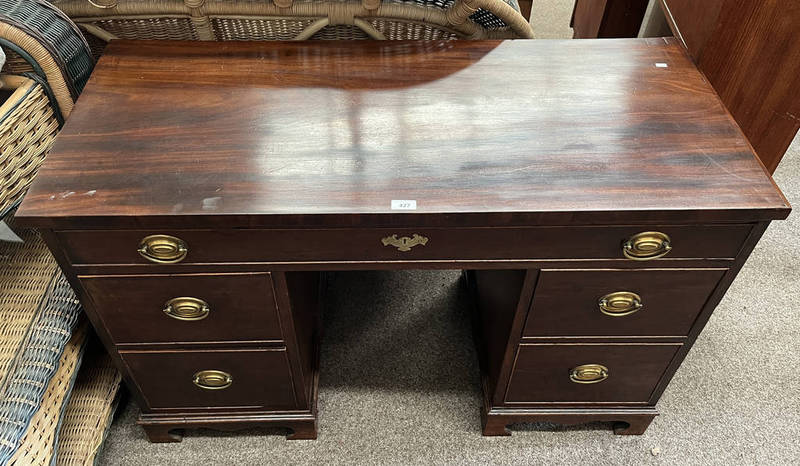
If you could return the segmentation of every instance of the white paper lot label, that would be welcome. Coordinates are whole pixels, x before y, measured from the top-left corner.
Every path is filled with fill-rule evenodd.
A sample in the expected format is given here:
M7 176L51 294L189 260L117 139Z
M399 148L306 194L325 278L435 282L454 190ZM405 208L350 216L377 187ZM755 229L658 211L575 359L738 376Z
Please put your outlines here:
M417 200L391 200L391 210L417 210Z

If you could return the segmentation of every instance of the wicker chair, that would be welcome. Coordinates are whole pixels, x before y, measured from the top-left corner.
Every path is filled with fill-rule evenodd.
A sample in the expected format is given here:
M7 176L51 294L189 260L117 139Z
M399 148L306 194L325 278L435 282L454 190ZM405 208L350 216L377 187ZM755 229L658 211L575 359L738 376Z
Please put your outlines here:
M239 40L367 39L434 39L533 38L533 33L529 24L520 12L517 0L232 0L53 0L55 4L84 30L97 57L107 41L116 39Z
M0 464L85 464L93 461L109 424L121 378L99 345L92 346L90 356L86 352L90 332L77 299L36 230L16 228L12 213L25 192L51 145L64 117L68 115L93 66L88 46L75 26L60 11L45 3L34 0L0 0L0 44L9 56L0 76L0 217L24 242L0 241Z
M86 54L88 44L78 29L61 11L43 0L0 0L0 45L7 51L8 59L3 71L8 73L19 74L33 73L46 83L51 90L61 114L65 117L70 113L74 102L88 79L94 64L92 57Z
M75 100L85 84L93 67L93 61L87 43L78 29L62 12L45 2L37 0L0 0L0 45L9 57L3 69L2 88L16 90L10 95L6 92L0 110L0 146L3 150L0 160L0 218L19 202L51 145L63 119L71 112Z
M0 89L5 98L0 105L0 146L2 150L0 157L0 218L7 214L21 199L53 142L60 125L60 115L51 103L48 85L31 77L20 75L0 74Z

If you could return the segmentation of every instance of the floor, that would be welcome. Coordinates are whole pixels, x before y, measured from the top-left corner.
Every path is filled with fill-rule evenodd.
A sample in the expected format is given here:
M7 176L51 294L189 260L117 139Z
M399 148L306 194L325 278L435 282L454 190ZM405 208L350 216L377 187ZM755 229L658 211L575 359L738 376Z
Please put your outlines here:
M181 444L149 444L135 420L139 412L131 402L121 408L100 456L100 464L146 465L215 463L220 464L582 464L784 464L800 462L800 352L797 347L800 324L800 216L794 214L786 221L772 224L657 405L661 413L643 436L613 436L606 423L568 428L546 425L517 425L511 438L485 438L480 435L478 370L469 326L467 297L458 282L458 271L368 272L334 274L330 289L320 383L320 430L318 441L286 441L279 430L260 430L229 433L190 431ZM535 0L533 24L539 38L568 37L572 0ZM774 177L792 204L800 206L800 140L798 136Z

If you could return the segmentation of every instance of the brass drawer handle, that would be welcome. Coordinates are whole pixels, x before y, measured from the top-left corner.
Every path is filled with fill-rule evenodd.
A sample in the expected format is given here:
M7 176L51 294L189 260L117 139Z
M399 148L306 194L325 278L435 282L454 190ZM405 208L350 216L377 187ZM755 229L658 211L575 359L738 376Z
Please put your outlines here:
M599 383L605 380L609 377L609 370L605 366L598 364L588 364L584 365L578 366L570 370L569 378L574 383L587 384Z
M177 297L166 302L163 312L170 317L178 320L187 321L196 321L204 319L209 316L210 310L208 303L201 299L190 297Z
M193 383L200 388L210 390L218 390L227 388L232 384L233 380L231 374L217 370L203 370L193 375Z
M620 317L632 314L642 309L643 305L641 297L636 293L625 291L620 291L607 294L598 299L598 307L603 314L614 317Z
M186 243L179 238L167 235L151 235L142 239L139 245L138 250L139 254L146 259L154 263L167 264L177 263L183 260L186 256L188 252L188 247Z
M632 236L623 243L623 253L625 257L632 260L643 261L651 260L661 258L670 252L672 248L670 237L662 232L642 232Z
M428 238L415 233L412 237L403 236L399 238L396 234L382 238L382 244L385 246L391 246L396 247L399 251L406 252L411 250L414 246L421 245L423 246L427 244Z

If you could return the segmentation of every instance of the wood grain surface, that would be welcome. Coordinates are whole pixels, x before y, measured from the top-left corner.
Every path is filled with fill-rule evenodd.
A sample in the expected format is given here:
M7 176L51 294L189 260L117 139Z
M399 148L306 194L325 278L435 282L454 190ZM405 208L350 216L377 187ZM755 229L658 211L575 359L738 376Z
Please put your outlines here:
M780 0L660 0L675 33L681 38L700 69L712 84L752 144L755 150L770 172L774 171L800 128L800 34L798 30L800 19L800 2Z
M266 348L262 349L202 351L122 351L121 356L148 404L142 409L171 411L198 409L221 408L290 410L298 408L293 391L293 385L285 348ZM231 374L233 381L228 388L211 390L198 387L193 382L194 374L204 370L219 370Z
M665 336L682 337L688 334L701 310L727 269L691 269L663 270L541 270L524 331L524 336ZM641 297L643 305L641 310L626 316L609 316L600 312L597 302L600 297L615 291L627 291L635 293Z
M270 341L283 344L283 336L276 306L272 280L269 273L233 274L217 274L165 274L79 277L82 285L91 297L93 310L99 315L113 340L116 344L131 343L139 344L222 341ZM167 301L177 297L194 297L206 302L210 309L207 317L196 321L183 321L169 317L164 311Z
M618 344L521 344L514 364L514 368L506 395L506 403L598 402L611 404L646 403L681 344L643 344L625 343ZM570 381L569 369L585 364L601 364L608 368L609 378L596 384L581 384Z
M528 41L224 43L141 42L115 41L109 46L17 215L29 225L62 228L156 226L204 223L228 228L293 224L305 226L464 224L466 215L480 215L481 224L627 223L639 220L738 221L784 218L790 209L714 92L674 39L624 39L603 41ZM395 199L417 200L417 211L392 211L389 204Z

